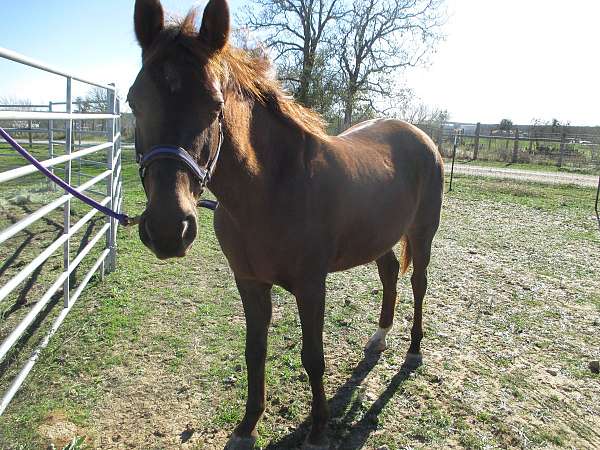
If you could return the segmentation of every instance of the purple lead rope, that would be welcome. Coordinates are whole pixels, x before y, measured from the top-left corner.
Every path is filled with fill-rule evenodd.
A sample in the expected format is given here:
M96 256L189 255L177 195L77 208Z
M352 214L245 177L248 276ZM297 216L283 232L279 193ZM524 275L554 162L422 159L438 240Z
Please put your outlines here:
M137 218L130 218L128 215L119 213L101 204L84 194L79 192L60 178L51 172L46 168L32 155L20 145L0 126L0 135L19 153L42 173L65 191L104 214L119 221L120 224L126 226L137 224Z

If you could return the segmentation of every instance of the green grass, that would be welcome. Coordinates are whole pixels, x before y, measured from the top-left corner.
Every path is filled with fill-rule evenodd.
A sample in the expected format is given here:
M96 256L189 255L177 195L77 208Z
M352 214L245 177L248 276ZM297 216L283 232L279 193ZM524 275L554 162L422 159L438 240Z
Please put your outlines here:
M456 184L453 183L453 195L466 196L473 200L492 201L504 204L516 204L527 207L547 211L567 210L579 216L588 215L594 210L595 193L593 189L568 185L551 185L522 181L517 181L500 179L478 178L466 176L455 175Z
M331 424L331 440L341 448L445 448L519 448L559 446L593 449L598 438L592 413L599 414L600 378L586 369L589 358L598 357L600 296L600 235L592 216L594 190L569 186L551 186L458 176L444 203L443 224L434 243L425 313L424 366L406 379L399 377L412 315L408 277L400 280L396 327L389 337L389 347L369 373L350 378L362 357L362 347L376 327L382 290L373 264L329 277L325 333L327 366L326 383L328 397L337 397ZM103 281L95 277L43 354L25 385L0 420L0 448L44 448L52 441L47 430L60 424L71 432L53 442L60 449L82 435L90 448L177 448L184 432L191 429L190 448L221 448L243 413L247 382L244 358L244 318L233 278L212 231L211 213L201 210L199 239L188 258L160 262L140 242L135 229L120 229L118 268ZM306 428L299 427L309 413L310 395L300 358L300 332L294 299L281 288L273 289L274 317L269 338L267 413L259 427L259 445L295 449L305 436ZM126 212L141 213L146 201L133 164L124 168ZM45 329L44 323L8 367L0 382L2 391ZM53 227L43 222L30 230L34 236L53 234ZM35 240L14 262L26 261L41 244ZM39 279L42 284L55 275L50 264ZM552 378L545 369L558 368L561 378ZM38 291L33 290L27 300L33 302Z

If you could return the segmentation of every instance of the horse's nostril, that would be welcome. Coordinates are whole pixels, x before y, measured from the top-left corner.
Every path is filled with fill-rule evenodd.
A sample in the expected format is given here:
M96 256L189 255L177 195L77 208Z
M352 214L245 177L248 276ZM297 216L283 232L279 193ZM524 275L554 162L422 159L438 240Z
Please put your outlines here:
M188 245L195 239L197 231L196 220L195 216L189 214L182 223L183 229L182 227L182 232L181 236L183 241L185 245Z

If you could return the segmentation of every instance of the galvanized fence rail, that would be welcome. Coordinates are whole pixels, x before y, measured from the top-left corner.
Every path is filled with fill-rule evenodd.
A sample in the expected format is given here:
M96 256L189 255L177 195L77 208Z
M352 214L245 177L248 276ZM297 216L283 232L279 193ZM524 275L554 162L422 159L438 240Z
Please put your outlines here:
M119 105L114 86L88 80L49 66L6 49L0 48L0 57L27 66L63 77L66 82L64 112L52 112L52 103L48 107L48 111L0 110L0 121L27 121L31 125L31 121L48 121L47 130L35 130L48 135L48 158L43 161L43 166L54 169L60 164L65 166L61 173L65 181L71 183L73 162L80 163L93 155L103 158L101 173L95 174L82 184L81 179L76 190L99 193L99 184L106 184L101 203L120 212L122 201L120 114ZM56 332L94 274L99 271L101 275L114 269L116 260L116 238L118 222L110 217L75 256L71 257L72 238L100 213L92 209L75 222L71 223L71 207L72 195L66 194L35 210L6 228L0 230L0 245L11 239L18 239L21 232L49 214L63 208L63 234L51 243L0 287L0 304L52 256L61 250L63 255L63 265L55 280L13 330L0 344L0 364L9 357L25 334L31 329L42 312L62 289L62 309L54 319L49 330L15 377L0 401L0 416L23 383L52 336ZM73 110L72 87L73 81L105 90L107 94L106 113L78 113ZM105 121L104 131L93 134L95 140L103 140L88 147L74 145L74 133L82 120ZM30 164L0 172L0 184L32 174L37 170ZM78 284L74 286L74 272L90 253L102 245L101 252ZM52 134L61 121L65 126L59 130L64 134L64 141L55 141ZM64 146L64 155L54 156L55 145ZM89 162L99 165L96 160Z

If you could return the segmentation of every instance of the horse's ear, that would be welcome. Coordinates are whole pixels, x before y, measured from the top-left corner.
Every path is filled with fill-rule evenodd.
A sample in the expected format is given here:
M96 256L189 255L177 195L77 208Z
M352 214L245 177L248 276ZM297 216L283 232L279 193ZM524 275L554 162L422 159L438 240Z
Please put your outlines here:
M230 28L230 14L227 0L210 0L204 11L201 28L198 36L208 48L209 52L213 53L222 49L228 41Z
M151 44L164 27L164 12L160 0L136 0L134 14L134 23L136 36L142 50L146 50Z

